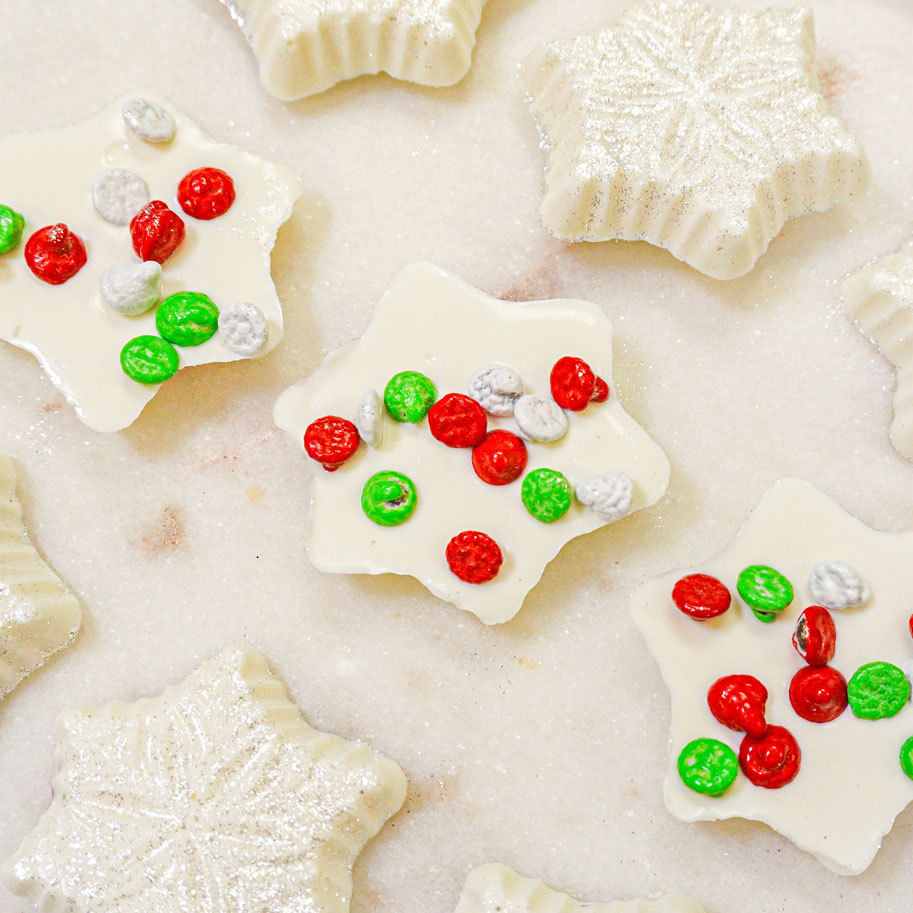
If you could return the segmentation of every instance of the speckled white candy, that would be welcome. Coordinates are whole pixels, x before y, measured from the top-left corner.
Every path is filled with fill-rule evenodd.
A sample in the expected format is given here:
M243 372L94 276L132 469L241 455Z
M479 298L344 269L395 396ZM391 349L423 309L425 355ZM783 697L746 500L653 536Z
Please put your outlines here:
M301 184L289 169L209 138L188 118L176 115L177 133L169 143L142 142L125 124L118 101L96 116L76 126L0 138L0 199L26 216L26 236L40 226L63 221L87 244L88 263L68 282L55 287L35 280L22 255L22 248L3 258L0 274L0 338L32 353L86 424L96 431L117 431L131 424L160 387L133 382L120 368L120 350L134 336L156 333L154 311L128 319L108 308L100 290L101 273L133 255L129 230L104 221L92 204L89 188L100 170L109 167L128 169L144 179L154 199L161 199L181 213L175 194L182 176L202 163L223 169L235 179L236 197L232 207L221 217L203 222L184 216L187 238L163 266L163 295L186 290L206 293L221 307L240 298L256 304L265 314L271 328L266 348L277 345L282 333L282 312L270 274L270 253L279 226L288 218ZM201 346L180 348L181 367L239 359L215 336Z
M219 310L218 331L221 340L228 350L243 357L253 357L262 353L266 346L268 338L268 323L262 311L254 305L246 302L235 302Z
M124 122L138 138L146 142L158 144L170 142L174 138L177 127L175 120L164 107L141 97L136 97L127 100L122 104L121 112Z
M329 474L307 460L314 474L307 554L319 569L341 573L396 573L414 575L438 596L474 614L487 624L502 623L515 615L546 566L569 540L604 525L606 521L576 502L561 520L545 525L528 516L520 495L520 481L504 486L488 486L473 473L469 451L451 449L433 439L424 420L418 424L388 422L383 445L375 450L363 447L341 468ZM381 388L400 370L417 370L429 375L440 396L463 389L474 364L499 361L513 365L530 387L548 389L550 369L558 358L571 352L587 361L603 377L609 378L612 354L611 324L600 309L588 301L564 300L516 303L496 300L427 263L408 266L393 280L360 341L330 354L311 378L286 390L277 401L273 417L303 455L302 440L307 424L324 415L350 415L366 388ZM608 466L625 470L635 481L634 510L650 505L663 495L669 480L669 464L661 450L614 398L573 415L567 435L550 445L529 445L528 471L545 466L562 472L570 481L587 478ZM416 485L419 503L409 522L381 530L360 511L362 485L373 473L386 469L405 473ZM493 537L506 557L498 576L481 586L463 582L450 571L445 559L446 544L463 530L479 530ZM489 417L488 428L518 429L510 420Z
M606 522L614 522L627 514L631 507L634 490L631 478L625 472L607 471L576 485L575 492L577 499L583 504L591 509Z
M514 414L515 406L523 394L523 382L518 373L508 366L495 364L478 371L470 380L467 391L470 397L479 402L487 413L497 417L506 417Z
M812 16L808 9L772 9L756 12L707 6L693 0L648 0L632 5L613 29L548 45L530 59L526 79L531 106L548 152L545 197L540 210L545 227L562 239L596 241L614 238L649 241L710 276L729 280L747 273L790 217L842 203L868 185L869 173L865 154L819 93Z
M225 910L227 905L249 911L347 913L351 894L351 866L365 844L402 805L407 787L401 768L365 746L311 729L256 650L228 650L155 698L65 712L58 721L57 771L51 806L2 870L3 881L12 890L50 909L82 913L159 913L164 907L182 913Z
M522 437L535 442L549 443L558 440L566 434L569 425L567 415L551 396L540 394L526 394L518 400L514 409L514 418Z
M126 316L135 316L145 312L158 303L162 296L162 267L155 261L127 260L109 267L101 274L99 285L102 299L113 311Z
M485 0L223 0L246 34L259 61L260 78L268 92L285 101L321 92L342 81L363 75L385 72L396 78L430 86L448 86L460 81L469 69L477 29Z
M877 532L861 523L807 482L790 479L778 482L766 492L730 547L722 554L696 566L667 573L643 585L633 597L633 614L672 694L671 744L663 795L669 810L687 822L741 817L764 821L839 874L856 874L868 868L897 815L913 798L913 785L900 769L898 749L913 732L913 705L891 718L874 722L855 717L849 709L829 724L815 724L801 718L792 710L787 693L791 679L804 663L789 643L798 618L813 598L803 587L811 568L830 555L843 554L871 584L872 598L865 607L835 616L837 639L832 665L848 680L858 667L873 660L905 665L912 649L907 628L913 584L913 533ZM712 736L738 750L741 735L724 728L711 715L706 702L707 689L721 676L740 672L757 677L768 689L766 720L785 727L796 737L803 756L799 775L778 791L755 787L742 775L722 797L714 798L691 791L680 781L675 764L679 752L691 739ZM779 569L792 582L797 596L773 623L761 624L734 595L738 572L751 563L764 563ZM697 571L718 577L734 593L732 608L713 621L697 622L675 609L670 590L678 578Z
M837 611L866 604L871 594L869 588L854 569L844 562L832 560L818 563L813 567L808 580L808 588L810 596L818 604Z
M843 295L848 315L863 333L867 335L896 369L896 390L894 398L894 415L890 430L890 438L895 448L909 460L913 460L913 352L909 343L913 335L913 238L895 253L878 258L849 277L843 284Z
M47 565L33 546L23 523L22 509L16 494L16 472L12 459L0 453L0 698L4 697L26 677L43 665L53 654L71 644L81 624L81 611L77 599Z
M363 441L371 448L376 448L382 444L384 436L385 413L383 402L376 390L370 389L360 399L354 414L353 421Z
M108 168L98 174L92 185L92 201L98 214L106 221L114 225L127 225L141 208L149 201L148 187L141 177L128 169L120 168Z
M582 903L562 892L554 890L540 880L522 876L508 866L492 863L475 868L467 878L455 913L705 913L704 908L695 900L683 896L671 895L652 901L639 900L602 903Z

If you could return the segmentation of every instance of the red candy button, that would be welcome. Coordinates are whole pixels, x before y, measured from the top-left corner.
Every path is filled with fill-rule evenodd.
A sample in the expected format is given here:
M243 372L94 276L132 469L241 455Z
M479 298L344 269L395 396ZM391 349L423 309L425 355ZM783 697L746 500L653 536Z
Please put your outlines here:
M830 612L822 606L813 605L805 609L799 617L791 640L798 654L811 666L826 666L834 656L836 643L836 628Z
M511 432L494 430L472 450L472 465L478 477L488 484L497 485L504 485L515 481L524 471L528 458L526 447L522 440Z
M574 411L582 411L593 397L598 379L587 363L580 358L565 356L558 360L553 367L550 374L550 385L553 398L562 408Z
M789 698L795 712L804 719L816 723L830 722L840 716L847 706L847 684L841 673L832 667L826 666L807 666L802 668L794 675L789 688Z
M231 177L225 172L213 167L205 167L191 171L183 177L178 186L177 199L184 212L194 218L201 220L208 220L216 218L228 211L235 199L234 185Z
M304 434L304 446L308 456L323 465L324 469L331 472L336 470L357 451L360 439L356 426L348 420L335 416L325 416L309 424Z
M721 723L731 729L738 731L744 731L756 738L762 737L767 729L765 710L768 693L764 685L751 675L735 674L720 678L709 688L707 700L712 714Z
M456 448L475 447L485 439L487 430L487 420L484 410L477 401L466 395L452 393L446 395L433 405L427 415L430 431L434 438L450 447Z
M36 277L49 284L56 285L64 283L74 276L85 264L87 260L86 248L81 239L62 222L39 229L32 234L25 245L24 254L27 265Z
M608 399L610 392L608 385L602 378L596 377L594 390L591 396L592 401L600 403L604 402Z
M913 637L913 614L911 614L911 615L908 622L909 632L910 630L911 637Z
M763 736L758 739L748 734L743 738L739 753L740 767L752 784L769 789L778 789L792 781L798 773L801 761L801 752L797 742L788 730L780 726L769 726Z
M491 580L496 576L503 562L502 553L497 543L490 537L478 531L464 531L452 538L446 547L446 559L451 571L460 579L471 584L480 584Z
M162 264L171 256L184 239L185 235L184 221L161 200L153 200L141 209L130 223L130 232L134 250L143 261L155 261Z
M716 578L709 575L699 573L686 576L677 581L672 592L672 599L677 608L694 619L703 620L719 616L729 609L731 602L731 595L728 589Z

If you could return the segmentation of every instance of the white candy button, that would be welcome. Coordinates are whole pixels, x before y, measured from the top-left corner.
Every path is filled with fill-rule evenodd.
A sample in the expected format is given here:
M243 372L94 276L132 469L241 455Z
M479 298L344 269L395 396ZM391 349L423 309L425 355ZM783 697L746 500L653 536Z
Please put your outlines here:
M169 142L174 136L176 132L176 125L170 114L159 106L142 98L135 98L126 102L122 109L122 116L128 127L141 139L150 143L162 143Z
M380 396L375 390L371 389L364 394L358 404L353 420L360 436L370 448L376 448L380 446L383 440L384 432L384 408Z
M142 261L128 260L109 267L100 276L100 291L103 299L110 308L121 315L134 316L145 312L158 303L162 296L162 270L160 264L154 261Z
M137 174L127 169L119 168L109 168L99 173L93 183L91 192L93 205L100 216L106 221L115 225L127 225L140 209L149 202L149 192L146 182Z
M592 510L602 519L608 522L613 522L625 516L630 510L633 497L633 482L627 474L614 471L607 471L577 485L575 490L577 499L584 505Z
M235 354L247 357L252 357L260 353L266 345L268 334L267 320L261 310L252 304L244 302L235 302L220 311L218 322L219 336L225 347Z
M539 394L530 394L521 397L516 403L514 410L514 418L523 436L532 441L541 442L552 442L564 436L568 427L568 420L565 412L552 398Z
M485 411L496 417L506 417L512 415L517 402L523 394L522 380L517 372L505 365L493 364L476 373L469 382L468 392L471 397L480 403Z
M838 610L861 605L868 601L870 594L869 588L852 567L841 561L826 561L815 564L810 574L808 584L809 592L815 603L832 610Z

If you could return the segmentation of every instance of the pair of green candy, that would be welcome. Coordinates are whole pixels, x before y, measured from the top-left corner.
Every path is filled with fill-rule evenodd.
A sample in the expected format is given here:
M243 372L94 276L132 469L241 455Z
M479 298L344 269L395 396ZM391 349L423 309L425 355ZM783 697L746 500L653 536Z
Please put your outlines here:
M207 295L196 292L184 291L170 295L161 302L156 313L156 328L160 336L142 335L130 340L122 349L120 359L123 370L131 379L144 384L159 384L171 378L178 369L180 360L175 346L187 347L200 345L212 337L218 329L219 309Z
M15 249L20 243L25 224L24 217L7 205L0 204L0 255L4 255Z

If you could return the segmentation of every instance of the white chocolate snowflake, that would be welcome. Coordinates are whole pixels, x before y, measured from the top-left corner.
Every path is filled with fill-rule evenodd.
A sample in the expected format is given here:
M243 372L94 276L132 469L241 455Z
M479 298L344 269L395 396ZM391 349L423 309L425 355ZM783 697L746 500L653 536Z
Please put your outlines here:
M16 496L16 472L11 458L0 454L0 697L5 696L24 678L41 666L55 653L72 643L80 626L81 613L78 601L44 562L30 541L23 523L21 506Z
M116 431L132 423L159 387L133 381L121 370L120 353L124 344L137 335L156 334L154 308L135 317L115 312L104 300L99 280L107 269L135 258L128 226L108 223L92 204L92 183L108 168L125 168L147 183L151 199L164 201L185 221L186 239L163 266L162 292L195 291L207 294L219 307L241 299L256 304L269 320L269 339L264 351L278 344L282 334L282 312L270 275L270 253L279 226L287 219L300 192L300 180L288 169L207 137L192 121L171 111L178 128L171 141L154 143L141 139L122 117L122 99L82 125L0 138L0 202L24 215L26 223L21 245L0 258L0 338L33 353L84 422L97 431ZM48 285L32 275L23 256L26 240L36 229L63 221L87 245L87 264L63 285ZM204 222L185 214L175 199L178 185L185 173L205 165L220 168L232 177L237 197L225 215ZM238 360L216 335L200 346L178 348L181 366Z
M863 150L828 108L817 84L812 16L807 9L723 10L690 0L648 0L631 6L614 29L549 45L533 55L527 77L531 108L548 152L545 197L540 211L545 225L556 236L571 240L645 240L669 250L674 256L712 277L730 279L747 273L790 217L830 208L866 187L869 173Z
M247 649L223 652L156 698L63 713L58 725L57 772L52 805L3 869L3 880L12 891L35 899L43 908L82 913L159 913L164 909L200 913L242 910L252 913L345 913L349 909L352 864L364 845L400 807L405 797L405 777L398 766L365 746L311 729L259 653Z
M633 900L602 903L581 903L564 893L554 890L540 880L525 877L506 866L493 863L475 868L467 878L455 913L705 913L704 909L696 900L678 895L669 895L654 901Z
M848 707L835 721L819 725L798 717L788 698L789 681L805 664L790 642L798 617L813 600L806 587L810 572L818 562L840 560L853 567L871 588L867 604L835 614L836 652L830 664L848 680L862 664L881 660L905 667L913 654L908 625L913 577L913 533L886 533L869 528L807 482L791 479L777 482L764 495L728 550L694 568L670 572L645 584L634 596L633 613L671 693L672 714L670 756L663 794L668 807L676 817L689 821L742 817L765 822L839 874L857 874L869 866L897 814L913 799L913 784L903 773L898 758L901 745L913 732L913 708L908 706L894 717L874 721L857 718ZM798 776L784 788L770 790L753 786L742 772L721 798L706 797L688 789L677 776L676 761L680 750L694 738L709 737L723 741L738 751L741 735L720 725L706 705L708 689L719 677L731 674L756 676L768 689L766 721L786 727L798 741L802 757ZM794 586L795 600L773 622L763 625L737 597L736 582L741 569L761 562L782 572ZM730 589L734 599L729 611L711 621L698 622L679 611L670 599L674 583L684 575L699 572L715 576Z
M853 274L843 284L843 294L848 315L862 332L872 341L896 369L896 390L894 400L894 416L890 431L890 437L894 447L909 460L913 460L913 354L910 350L910 340L913 336L913 240L909 240L897 253L882 257Z
M359 76L384 72L395 78L429 86L447 86L460 82L470 67L475 38L485 0L222 0L244 31L258 59L261 81L272 95L286 101L321 92L340 82Z
M470 449L450 448L431 437L426 419L414 425L387 419L382 443L374 449L363 446L338 470L328 474L315 462L308 544L308 556L319 569L342 573L400 573L417 577L436 595L474 613L488 625L513 618L546 566L569 540L606 524L606 520L576 501L561 519L545 524L531 517L520 498L521 480L500 487L486 484L473 472ZM399 371L421 371L433 381L439 398L450 392L462 393L480 368L498 362L511 365L532 391L549 392L549 371L558 359L569 354L584 359L611 386L612 327L603 312L591 302L576 300L509 302L496 300L429 264L419 263L406 268L394 279L360 340L332 354L309 379L288 389L276 403L274 418L300 450L306 426L322 416L351 417L365 390L382 390ZM572 484L611 469L629 474L634 484L632 511L654 504L666 490L670 467L663 452L624 410L613 392L608 401L568 415L569 428L561 439L549 444L529 444L526 472L545 467L561 471ZM361 507L362 487L374 473L391 470L406 474L417 486L418 506L410 519L396 527L380 527L365 516ZM450 571L444 554L450 538L465 530L480 530L495 539L506 557L498 576L484 584L464 583ZM511 417L488 416L488 428L520 431Z

